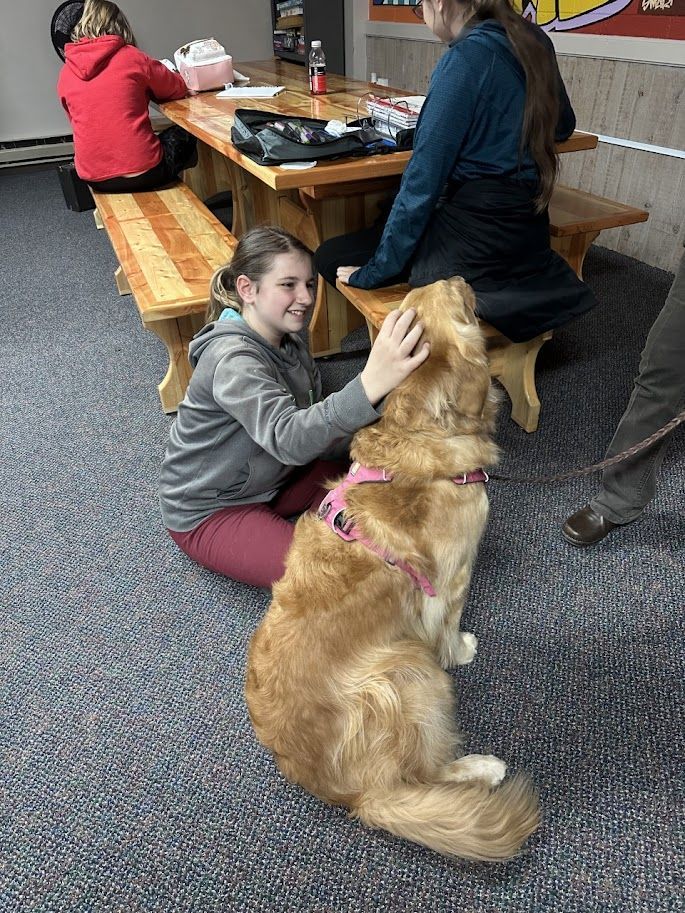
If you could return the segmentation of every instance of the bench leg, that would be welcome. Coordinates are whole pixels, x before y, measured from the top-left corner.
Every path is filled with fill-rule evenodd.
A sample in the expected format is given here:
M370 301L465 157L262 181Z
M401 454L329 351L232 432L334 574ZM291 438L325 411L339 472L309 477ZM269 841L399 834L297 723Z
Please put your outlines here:
M535 366L538 353L544 342L551 338L552 333L548 332L524 343L515 343L507 342L501 345L496 345L487 351L490 360L491 374L497 378L505 389L511 401L511 419L527 432L537 431L540 409L540 401L537 394L535 382Z
M121 266L119 266L115 272L115 280L119 294L122 296L131 294L130 286Z
M95 223L96 229L100 230L104 228L104 224L97 208L94 208L93 215Z
M167 414L177 411L178 405L184 397L192 372L188 357L188 345L193 336L204 324L203 315L190 315L145 323L145 327L155 333L165 344L169 357L169 364L166 375L158 387L159 395L163 410Z
M599 231L593 231L566 237L551 237L551 247L565 259L576 273L579 278L582 279L582 268L586 254L593 241L597 238L600 233Z

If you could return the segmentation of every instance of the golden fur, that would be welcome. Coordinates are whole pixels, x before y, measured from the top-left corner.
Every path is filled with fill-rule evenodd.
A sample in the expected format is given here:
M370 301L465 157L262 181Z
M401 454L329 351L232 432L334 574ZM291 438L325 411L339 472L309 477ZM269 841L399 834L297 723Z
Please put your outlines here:
M401 570L394 569L357 542L345 543L311 513L298 519L284 577L274 586L272 603L250 646L246 683L246 701L259 740L272 751L283 774L328 803L345 805L362 821L450 855L482 860L499 860L514 855L539 822L538 796L522 774L500 784L507 766L492 756L462 755L452 680L444 669L473 660L476 637L460 631L459 624L478 544L486 523L488 504L484 484L453 485L451 477L496 462L497 450L491 439L496 406L471 289L459 278L411 291L401 307L415 307L431 346L430 358L388 397L381 421L356 433L350 455L364 465L392 471L392 483L354 485L347 491L347 513L368 537L430 578L438 596L426 597Z

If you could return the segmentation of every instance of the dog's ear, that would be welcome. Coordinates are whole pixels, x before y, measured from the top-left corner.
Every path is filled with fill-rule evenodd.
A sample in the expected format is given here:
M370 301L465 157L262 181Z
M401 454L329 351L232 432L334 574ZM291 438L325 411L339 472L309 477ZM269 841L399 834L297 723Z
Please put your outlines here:
M460 306L461 312L460 316L466 323L478 325L478 319L476 315L476 296L472 287L461 277L455 277L450 281L451 285L451 291Z
M453 398L458 412L470 418L480 419L483 413L491 383L488 365L475 358L469 359L460 357L456 362L453 368L452 380L453 386Z
M456 333L455 345L452 351L452 378L454 385L454 397L459 412L470 418L481 419L490 387L490 372L481 329L475 311L476 299L473 290L460 276L450 281L452 312Z

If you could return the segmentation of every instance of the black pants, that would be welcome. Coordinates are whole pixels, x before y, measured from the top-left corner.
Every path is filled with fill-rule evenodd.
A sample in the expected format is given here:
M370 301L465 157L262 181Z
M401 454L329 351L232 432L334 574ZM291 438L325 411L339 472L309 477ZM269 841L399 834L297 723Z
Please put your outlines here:
M159 163L147 172L131 177L118 177L98 182L88 182L94 191L109 193L121 193L153 190L175 181L182 170L197 164L197 145L195 137L178 126L173 126L161 132L158 137L162 145L163 155Z
M590 290L550 246L548 213L538 212L535 205L536 184L508 178L481 178L449 186L432 213L427 226L410 260L399 274L383 281L383 286L407 281L411 287L423 287L441 279L460 276L473 287L477 300L476 313L514 342L526 341L548 330L556 328L593 307L597 302ZM337 266L365 265L378 248L386 219L383 213L372 229L335 238L323 243L315 254L316 267L328 282L334 283Z
M315 252L315 268L330 284L335 285L338 266L363 266L371 259L379 245L383 230L383 225L332 238L323 242ZM401 274L388 280L385 284L389 286L398 283L407 282L409 275L409 265Z
M338 266L364 266L374 255L379 245L387 218L392 206L393 197L380 203L380 214L373 225L369 228L335 237L323 242L315 252L315 269L326 281L335 286ZM389 285L408 281L409 266L403 273L389 280L384 284Z

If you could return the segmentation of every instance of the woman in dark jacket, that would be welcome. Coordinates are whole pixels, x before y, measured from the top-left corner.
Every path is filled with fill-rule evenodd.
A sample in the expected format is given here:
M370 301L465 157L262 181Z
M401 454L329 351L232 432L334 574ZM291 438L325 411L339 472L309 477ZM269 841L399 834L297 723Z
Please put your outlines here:
M387 219L373 228L327 241L316 251L316 268L332 284L337 276L357 288L375 288L406 280L414 287L459 274L472 285L477 294L478 314L516 342L561 325L597 303L589 289L550 247L548 205L557 174L556 143L569 137L575 128L575 117L559 72L553 47L545 32L516 13L508 0L425 0L419 7L429 28L450 46L435 68L415 132L413 152Z

